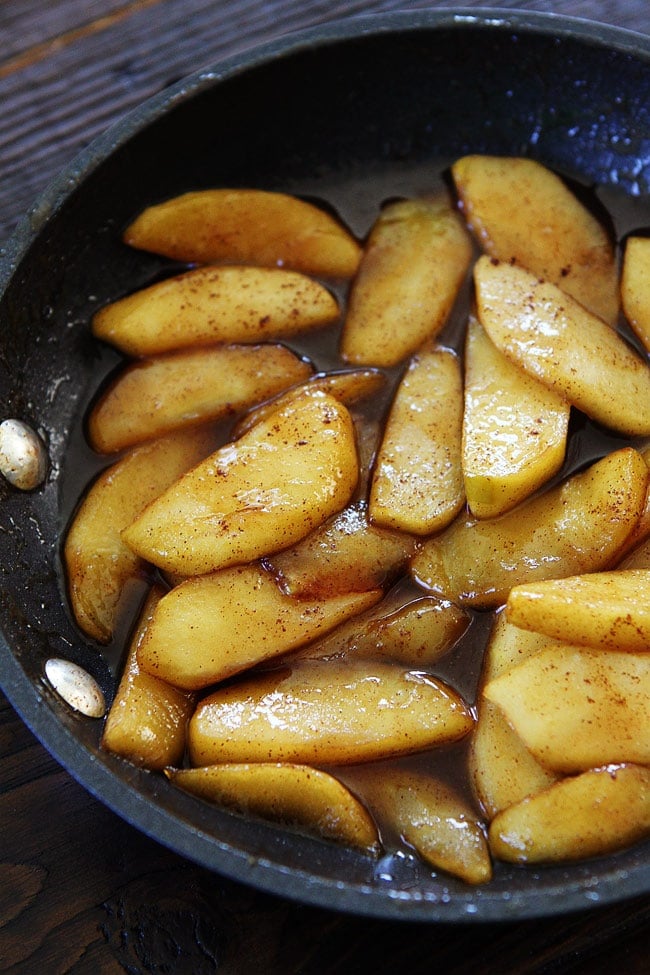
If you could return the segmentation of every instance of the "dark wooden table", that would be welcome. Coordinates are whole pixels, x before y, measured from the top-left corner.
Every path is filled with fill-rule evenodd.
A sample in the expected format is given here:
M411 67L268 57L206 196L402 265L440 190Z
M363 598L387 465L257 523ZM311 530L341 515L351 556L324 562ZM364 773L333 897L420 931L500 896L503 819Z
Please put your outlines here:
M224 880L183 860L132 829L92 798L51 759L0 694L0 972L93 975L104 973L265 973L271 975L334 973L485 973L618 972L628 975L650 971L650 898L543 921L466 927L397 924L343 916L268 896ZM0 244L10 235L18 217L62 166L106 126L156 91L193 70L239 50L299 28L364 12L447 5L367 0L266 0L4 0L0 7ZM565 0L561 2L501 2L501 7L560 12L619 25L650 34L650 4L645 0Z

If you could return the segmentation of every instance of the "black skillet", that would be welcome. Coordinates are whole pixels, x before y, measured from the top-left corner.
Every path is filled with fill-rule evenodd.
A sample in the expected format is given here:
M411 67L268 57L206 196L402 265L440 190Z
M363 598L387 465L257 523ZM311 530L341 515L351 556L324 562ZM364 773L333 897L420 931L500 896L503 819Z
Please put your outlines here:
M650 891L650 850L646 844L611 857L564 868L533 870L498 866L493 882L478 891L403 858L382 863L277 828L215 810L175 791L163 779L113 759L98 748L100 723L73 715L53 694L42 677L46 658L57 655L79 662L96 676L110 699L115 679L115 659L84 639L70 620L59 565L60 538L77 493L95 462L84 445L80 418L101 377L118 360L99 350L89 335L88 320L98 305L154 277L161 264L119 244L120 229L145 205L192 187L245 185L286 189L330 201L357 200L349 215L354 230L365 232L367 186L425 184L424 174L467 152L529 155L585 183L623 190L632 200L623 209L625 230L636 229L650 198L650 40L631 33L561 17L477 9L384 15L329 25L283 39L200 72L147 102L89 147L49 189L28 214L1 260L0 418L14 415L35 425L48 443L51 465L45 486L27 495L0 485L0 622L3 636L0 682L11 702L50 752L92 793L139 829L204 866L257 887L311 903L362 914L427 921L504 920L554 914Z

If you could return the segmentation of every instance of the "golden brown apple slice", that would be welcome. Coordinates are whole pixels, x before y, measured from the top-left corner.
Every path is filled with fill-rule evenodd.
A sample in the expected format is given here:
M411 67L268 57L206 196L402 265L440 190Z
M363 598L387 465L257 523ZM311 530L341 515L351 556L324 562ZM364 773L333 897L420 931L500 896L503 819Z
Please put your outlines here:
M104 748L138 765L152 769L161 769L180 762L184 755L187 723L194 708L194 695L180 690L157 678L142 672L137 661L137 651L156 606L165 591L156 586L152 589L144 607L130 645L118 689L107 716L101 743Z
M465 347L465 370L462 460L465 489L470 510L477 517L494 517L513 507L536 491L561 468L565 455L570 407L565 399L523 371L497 349L474 316L470 316Z
M339 313L337 300L321 284L299 273L279 268L259 268L242 266L201 267L154 284L108 305L95 314L91 327L96 337L110 343L130 356L150 356L190 347L232 343L245 344L263 342L317 329L335 320Z
M369 525L365 500L350 505L296 545L264 560L267 566L285 592L299 599L311 596L323 597L334 594L385 587L404 569L416 548L416 540L409 535Z
M359 474L353 423L347 409L328 395L304 395L272 414L235 442L225 445L173 485L122 534L125 541L135 552L162 569L188 576L213 571L222 567L245 563L292 545L345 506L355 488Z
M461 437L463 406L463 390L460 364L455 354L445 349L431 349L414 356L396 392L377 457L371 483L369 506L370 521L375 524L419 535L430 534L446 527L460 510L465 500L461 463Z
M73 517L64 543L64 561L71 605L76 621L84 632L101 642L108 642L113 635L129 583L143 576L146 565L122 540L121 531L135 519L149 503L161 494L183 474L210 453L214 446L214 439L211 429L194 429L180 432L135 448L116 463L104 471L92 485Z
M485 684L546 647L549 640L542 635L522 630L508 622L505 612L497 614L484 655L478 701L478 720L471 740L468 765L470 776L476 797L490 818L501 810L526 797L544 789L556 779L555 775L536 760L510 725L499 707L483 697L483 689Z
M142 670L181 688L192 690L208 686L270 658L286 653L322 636L350 617L368 608L381 599L381 590L343 595L321 600L295 600L280 591L271 576L255 564L223 570L185 581L170 591L159 603L138 649L138 661Z
M255 346L226 346L177 352L136 362L122 370L93 407L88 420L88 437L94 449L102 453L115 452L183 427L223 418L264 399L307 377L311 371L310 365L280 344Z
M582 646L629 652L650 651L650 570L630 569L586 574L516 586L510 591L506 608L508 619L518 627L544 634L548 637L564 642Z
M393 366L417 350L428 340L434 339L444 326L468 269L472 253L469 235L446 197L431 200L423 199L404 200L389 204L382 211L370 234L351 293L341 340L341 354L345 361L359 365Z
M326 373L318 373L310 377L303 383L281 393L247 412L233 429L233 436L237 438L245 433L260 420L266 418L270 413L306 392L318 391L329 394L346 406L350 406L376 393L385 385L386 377L381 371L374 369L353 369Z
M470 616L453 603L429 596L407 597L400 591L394 591L377 605L337 627L332 633L296 653L295 657L322 658L335 658L350 657L393 660L407 667L430 667L451 649L470 625Z
M496 518L479 520L460 516L445 532L426 541L411 562L411 574L425 589L450 599L483 608L503 605L512 586L540 580L605 569L614 563L628 536L634 531L645 505L648 469L641 455L632 448L623 448L608 455L559 485Z
M621 283L621 295L623 311L632 328L643 344L646 350L650 351L650 238L635 236L628 238L625 247Z
M650 835L650 769L629 764L597 768L553 784L543 792L505 810L494 819L489 830L490 848L497 859L519 863L567 862L595 856L603 856L625 848Z
M484 689L485 697L500 707L529 749L542 764L557 772L572 773L612 763L631 762L650 765L650 653L641 654L589 649L560 644L551 645L515 668L489 682Z
M457 160L452 167L452 174L464 214L480 245L488 255L506 262L514 261L537 275L552 281L609 324L615 323L618 311L618 289L617 270L613 245L604 227L558 176L539 163L527 158L472 155Z
M482 256L476 263L474 273L476 288L478 317L492 341L504 354L531 375L548 386L596 421L613 430L629 436L646 436L650 434L650 367L615 331L554 285L537 278L527 270Z
M359 244L339 222L322 209L291 195L253 189L210 189L187 193L148 208L127 228L123 238L131 246L161 254L179 261L206 264L223 262L285 267L318 276L350 278L357 269L361 251Z
M473 727L471 711L456 692L440 681L422 673L405 671L388 662L303 660L281 670L248 678L208 695L198 706L188 728L191 764L200 765L224 762L280 761L324 765L345 765L416 752L464 737Z
M331 774L305 765L265 762L252 764L219 764L196 768L166 770L166 774L173 783L191 794L247 815L254 815L314 833L324 838L373 852L379 849L379 835L371 815L350 790Z
M390 830L403 838L432 868L443 870L470 884L487 883L493 875L485 828L470 805L448 785L433 776L407 769L383 767L379 775L375 769L359 769L354 772L354 783L359 782L366 800L381 823L389 826Z

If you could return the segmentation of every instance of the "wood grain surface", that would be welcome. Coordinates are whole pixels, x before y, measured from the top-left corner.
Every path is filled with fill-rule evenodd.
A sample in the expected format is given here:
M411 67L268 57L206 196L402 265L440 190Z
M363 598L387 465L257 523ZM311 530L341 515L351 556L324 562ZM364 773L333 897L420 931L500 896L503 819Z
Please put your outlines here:
M634 975L650 970L650 897L550 920L470 927L413 925L355 918L284 901L222 879L171 853L128 826L87 793L51 759L0 694L0 972L90 975L130 973L305 975L363 973L495 973L619 972ZM21 215L54 175L89 141L142 100L186 74L243 49L294 30L343 17L394 9L443 7L450 4L355 0L266 0L49 0L4 0L0 10L0 247ZM645 0L568 0L559 3L502 1L497 6L572 14L650 34L650 4Z

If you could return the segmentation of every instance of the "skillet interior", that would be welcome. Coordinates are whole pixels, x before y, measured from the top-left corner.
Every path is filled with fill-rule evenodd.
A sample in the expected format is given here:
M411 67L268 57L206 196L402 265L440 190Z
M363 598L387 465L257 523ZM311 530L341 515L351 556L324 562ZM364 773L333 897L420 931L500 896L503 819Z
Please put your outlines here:
M190 188L223 185L281 188L331 200L349 180L363 182L368 172L401 173L471 152L529 155L586 182L620 187L641 203L650 198L650 42L634 35L561 18L474 11L466 13L417 13L353 20L289 38L200 73L149 102L91 146L34 206L2 260L0 416L20 416L44 432L53 465L44 489L24 496L0 486L0 622L4 636L0 680L8 697L48 749L81 783L126 819L165 844L212 869L276 893L352 912L415 920L502 920L556 913L650 890L650 858L647 844L605 860L538 871L501 867L489 887L476 891L401 859L378 867L356 854L202 806L171 788L159 777L137 770L98 750L99 726L71 715L55 700L42 680L43 663L54 654L76 660L97 676L110 698L117 661L83 639L69 619L59 567L59 539L93 459L84 445L79 420L101 377L118 359L99 351L89 336L88 321L97 306L151 279L160 264L119 245L120 228L144 205Z

